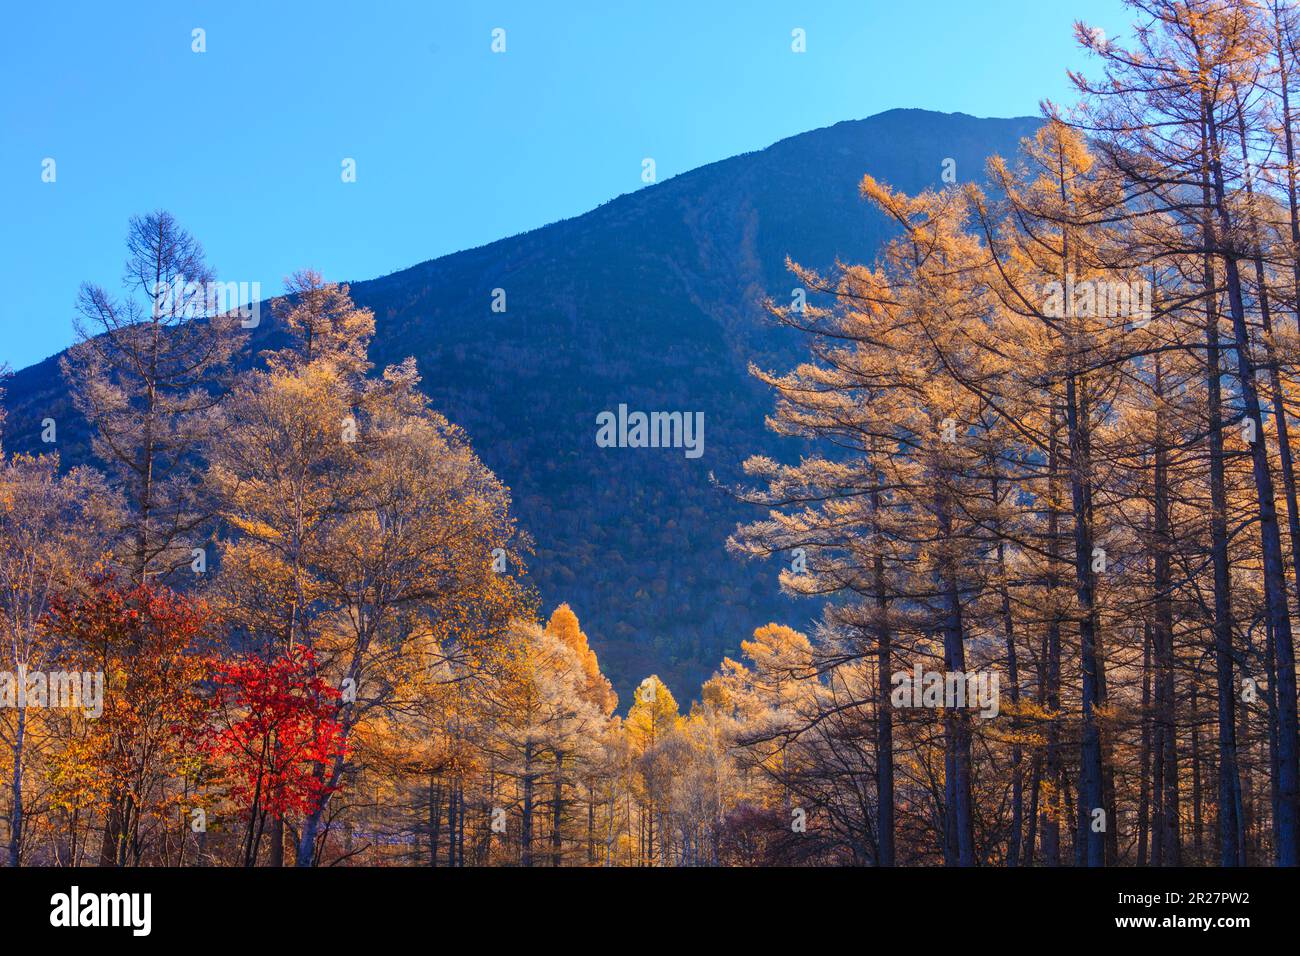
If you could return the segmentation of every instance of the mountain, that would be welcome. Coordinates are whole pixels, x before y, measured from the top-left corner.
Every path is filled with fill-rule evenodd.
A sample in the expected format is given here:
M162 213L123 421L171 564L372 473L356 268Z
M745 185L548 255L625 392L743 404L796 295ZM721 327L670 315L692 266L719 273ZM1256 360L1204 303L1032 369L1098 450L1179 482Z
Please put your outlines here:
M709 482L738 480L740 462L756 452L787 460L801 452L798 443L776 439L763 427L772 396L747 373L748 362L782 370L800 360L799 342L770 323L760 303L765 296L788 302L795 283L784 267L786 256L811 267L871 259L892 228L859 198L856 187L866 172L908 192L939 185L944 160L952 158L959 179L981 178L988 155L1011 155L1040 122L1033 118L987 119L914 110L895 110L787 138L763 150L720 161L612 200L577 217L351 286L355 301L374 310L378 327L372 355L379 366L414 354L434 405L466 430L478 454L513 490L518 518L538 543L529 571L548 611L562 600L572 604L625 705L632 686L653 671L686 700L756 626L774 620L805 628L818 609L778 594L775 563L745 563L726 554L723 542L738 522L756 516ZM39 450L40 419L52 414L60 423L60 448L67 462L86 457L86 430L70 409L55 357L16 373L7 384L8 450ZM682 448L609 448L596 443L597 416L622 404L630 411L704 413L703 454L690 458ZM277 334L265 308L249 354L274 343ZM506 312L491 311L494 289L505 289Z

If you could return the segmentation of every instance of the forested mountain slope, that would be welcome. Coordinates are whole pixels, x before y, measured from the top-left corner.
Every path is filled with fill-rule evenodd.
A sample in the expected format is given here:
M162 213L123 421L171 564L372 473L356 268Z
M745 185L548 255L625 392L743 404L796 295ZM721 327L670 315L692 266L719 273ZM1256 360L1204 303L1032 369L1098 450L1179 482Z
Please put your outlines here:
M480 457L513 489L518 517L538 544L529 572L548 609L563 600L573 605L624 702L631 686L653 671L686 697L758 625L775 619L804 629L817 608L778 595L775 567L743 563L724 552L726 535L753 511L728 499L709 480L736 481L743 458L760 451L783 459L799 455L797 444L773 438L763 426L772 398L746 371L749 361L781 370L800 360L799 344L766 321L763 296L788 301L794 281L784 269L786 256L811 267L871 259L889 227L857 194L864 173L911 193L939 183L946 159L954 160L958 180L980 179L989 154L1011 155L1039 121L898 110L802 134L629 193L583 215L352 286L355 301L375 311L378 333L371 353L380 364L414 355L434 405L465 429ZM69 464L87 456L86 429L71 409L55 357L16 373L8 383L6 445L11 450L39 450L40 420L51 415L60 421L60 450ZM703 454L689 458L683 449L597 447L597 415L624 403L629 410L704 413ZM254 333L246 357L273 343L278 332L269 317ZM505 312L492 311L496 289L505 290Z

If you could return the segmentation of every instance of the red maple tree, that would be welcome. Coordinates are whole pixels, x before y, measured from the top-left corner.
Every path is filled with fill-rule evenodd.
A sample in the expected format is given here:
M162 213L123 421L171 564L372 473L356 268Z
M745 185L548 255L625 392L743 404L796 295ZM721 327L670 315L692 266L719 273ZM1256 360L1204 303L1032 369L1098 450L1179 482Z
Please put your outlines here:
M331 791L320 769L345 750L342 725L337 718L341 694L317 674L315 657L308 648L296 647L268 659L255 656L223 663L215 669L213 707L217 720L206 744L209 752L228 780L230 796L248 816L244 858L249 866L255 860L266 818L279 819L290 813L310 814Z

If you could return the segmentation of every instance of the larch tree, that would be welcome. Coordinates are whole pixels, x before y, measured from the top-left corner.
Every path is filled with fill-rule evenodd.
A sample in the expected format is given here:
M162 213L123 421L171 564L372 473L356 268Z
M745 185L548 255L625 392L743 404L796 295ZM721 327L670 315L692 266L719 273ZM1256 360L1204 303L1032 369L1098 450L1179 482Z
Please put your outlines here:
M60 475L58 455L36 457L17 455L0 463L0 666L23 682L28 672L62 672L67 649L43 625L54 598L83 589L89 576L109 560L110 530L115 523L114 498L100 474L83 466ZM8 860L10 867L21 864L26 831L25 774L34 758L55 740L56 729L48 711L30 708L21 700L6 703L0 722L0 739L7 750L8 824Z

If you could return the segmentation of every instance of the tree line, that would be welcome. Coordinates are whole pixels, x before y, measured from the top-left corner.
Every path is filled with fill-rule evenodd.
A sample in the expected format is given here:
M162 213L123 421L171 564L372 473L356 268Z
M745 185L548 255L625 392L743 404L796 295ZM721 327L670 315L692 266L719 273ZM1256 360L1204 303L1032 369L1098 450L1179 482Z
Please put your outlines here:
M1293 628L1300 561L1300 521L1289 419L1295 412L1295 351L1300 324L1300 244L1293 103L1297 21L1292 5L1275 0L1132 0L1133 41L1121 44L1080 23L1075 34L1100 65L1098 76L1072 75L1080 101L1070 108L1044 102L1045 123L1017 158L989 162L986 188L955 184L908 197L866 176L860 192L897 225L898 234L872 265L793 270L813 296L806 307L773 305L777 320L807 336L811 360L789 373L757 372L778 394L775 429L816 440L825 451L791 467L758 457L747 464L757 484L741 493L770 512L732 537L732 548L754 556L799 550L807 569L784 572L784 585L803 594L834 595L811 667L821 684L844 692L769 731L769 740L796 742L827 719L854 715L857 738L876 742L861 766L873 781L875 838L868 855L878 863L1298 864L1296 679ZM953 706L922 717L889 705L890 676L920 657L946 673L993 668L1004 685L1000 718L986 721ZM817 766L817 785L842 772L834 763Z

